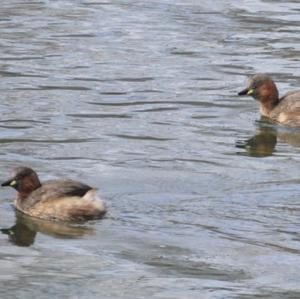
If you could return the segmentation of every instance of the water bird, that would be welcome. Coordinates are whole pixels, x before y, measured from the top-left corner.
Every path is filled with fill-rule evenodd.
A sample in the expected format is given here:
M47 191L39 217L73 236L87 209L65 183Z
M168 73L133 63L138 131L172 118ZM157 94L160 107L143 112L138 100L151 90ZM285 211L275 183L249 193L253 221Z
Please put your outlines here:
M247 95L252 97L260 102L260 112L263 117L265 117L275 123L276 123L291 127L300 127L300 90L296 91L290 91L280 98L276 85L272 79L268 75L264 74L257 74L249 78L247 87L238 93L239 96Z
M105 214L106 210L104 203L96 193L97 189L91 187L83 183L71 180L52 180L41 183L36 172L28 167L20 166L13 169L11 176L9 179L2 183L2 186L9 186L14 188L18 193L15 202L16 209L28 215L43 219L55 221L80 221L100 218Z

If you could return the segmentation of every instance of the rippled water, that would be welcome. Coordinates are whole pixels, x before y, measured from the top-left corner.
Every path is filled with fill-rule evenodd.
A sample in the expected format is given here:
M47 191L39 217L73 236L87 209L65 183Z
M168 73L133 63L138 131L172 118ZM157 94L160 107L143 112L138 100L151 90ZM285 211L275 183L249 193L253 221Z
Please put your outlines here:
M249 98L240 98L235 95L242 89L249 74L265 71L274 77L282 93L300 86L299 58L300 4L296 1L213 1L173 0L125 1L12 1L1 2L0 17L0 89L1 93L0 154L1 179L6 178L13 166L23 164L33 166L43 180L62 177L77 179L98 187L109 208L109 213L103 220L74 225L67 225L38 221L16 214L11 206L15 194L13 190L1 189L0 234L1 297L6 298L210 298L300 298L300 246L299 159L300 131L277 127L260 120L257 103Z

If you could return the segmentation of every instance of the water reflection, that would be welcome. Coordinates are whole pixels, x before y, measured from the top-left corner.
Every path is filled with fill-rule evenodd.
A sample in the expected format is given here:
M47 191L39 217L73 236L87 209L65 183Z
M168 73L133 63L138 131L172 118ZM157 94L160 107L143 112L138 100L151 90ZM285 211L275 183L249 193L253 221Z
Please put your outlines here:
M300 147L300 131L299 129L283 127L282 126L270 124L265 118L261 118L261 121L258 122L258 129L256 134L250 138L245 139L241 139L236 142L236 147L246 150L244 153L237 153L241 155L246 155L254 157L267 157L273 155L276 147L277 141L287 143L295 147Z
M241 148L246 151L238 154L245 155L256 157L267 157L272 155L275 149L277 142L277 129L273 126L267 126L263 123L259 123L258 132L253 136L245 140L239 140L235 143L237 148Z
M31 217L16 211L16 224L9 228L5 228L1 229L1 233L8 235L10 242L18 246L30 246L34 244L35 239L38 232L57 238L71 239L83 237L85 235L91 235L95 233L94 229L89 227L72 224L56 222L52 222Z

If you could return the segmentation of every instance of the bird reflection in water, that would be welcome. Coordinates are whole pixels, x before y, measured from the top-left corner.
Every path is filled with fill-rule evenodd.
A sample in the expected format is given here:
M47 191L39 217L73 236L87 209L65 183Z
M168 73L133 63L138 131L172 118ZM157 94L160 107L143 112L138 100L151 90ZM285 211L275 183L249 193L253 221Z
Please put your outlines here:
M258 123L258 130L256 134L250 138L243 139L236 141L236 147L240 148L245 150L245 152L238 152L237 155L245 155L255 157L265 157L272 156L275 151L276 147L278 141L289 144L294 147L300 147L300 129L290 128L272 124L263 117Z
M245 140L238 140L236 143L236 147L239 148L245 149L245 152L241 153L237 153L240 155L245 155L255 157L267 157L272 155L275 149L277 142L277 136L276 131L277 130L272 127L260 127L257 133L252 137Z
M91 235L95 234L95 230L92 228L86 226L82 226L78 224L63 223L57 222L53 222L39 219L28 216L16 210L16 222L14 226L7 228L1 229L1 233L8 235L10 242L18 246L22 246L26 247L30 246L34 243L36 236L38 232L55 237L55 238L70 239L80 238L86 235Z

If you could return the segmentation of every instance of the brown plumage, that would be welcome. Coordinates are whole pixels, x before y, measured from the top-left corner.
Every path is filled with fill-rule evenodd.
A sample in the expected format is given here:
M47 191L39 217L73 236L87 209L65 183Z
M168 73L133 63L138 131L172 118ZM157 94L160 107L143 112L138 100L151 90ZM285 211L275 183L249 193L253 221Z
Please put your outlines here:
M76 221L99 218L105 214L106 210L103 202L96 194L97 190L85 184L70 180L58 180L48 181L42 184L40 182L36 172L30 168L21 166L22 167L17 167L13 170L11 178L4 182L1 186L10 186L16 189L18 193L15 203L16 208L26 214L36 217L49 220Z
M284 125L292 127L300 127L300 91L293 91L289 92L280 98L278 92L277 88L273 80L268 76L264 74L257 74L252 77L249 80L247 88L238 93L238 95L249 95L260 102L260 111L261 115L268 118L274 122Z

